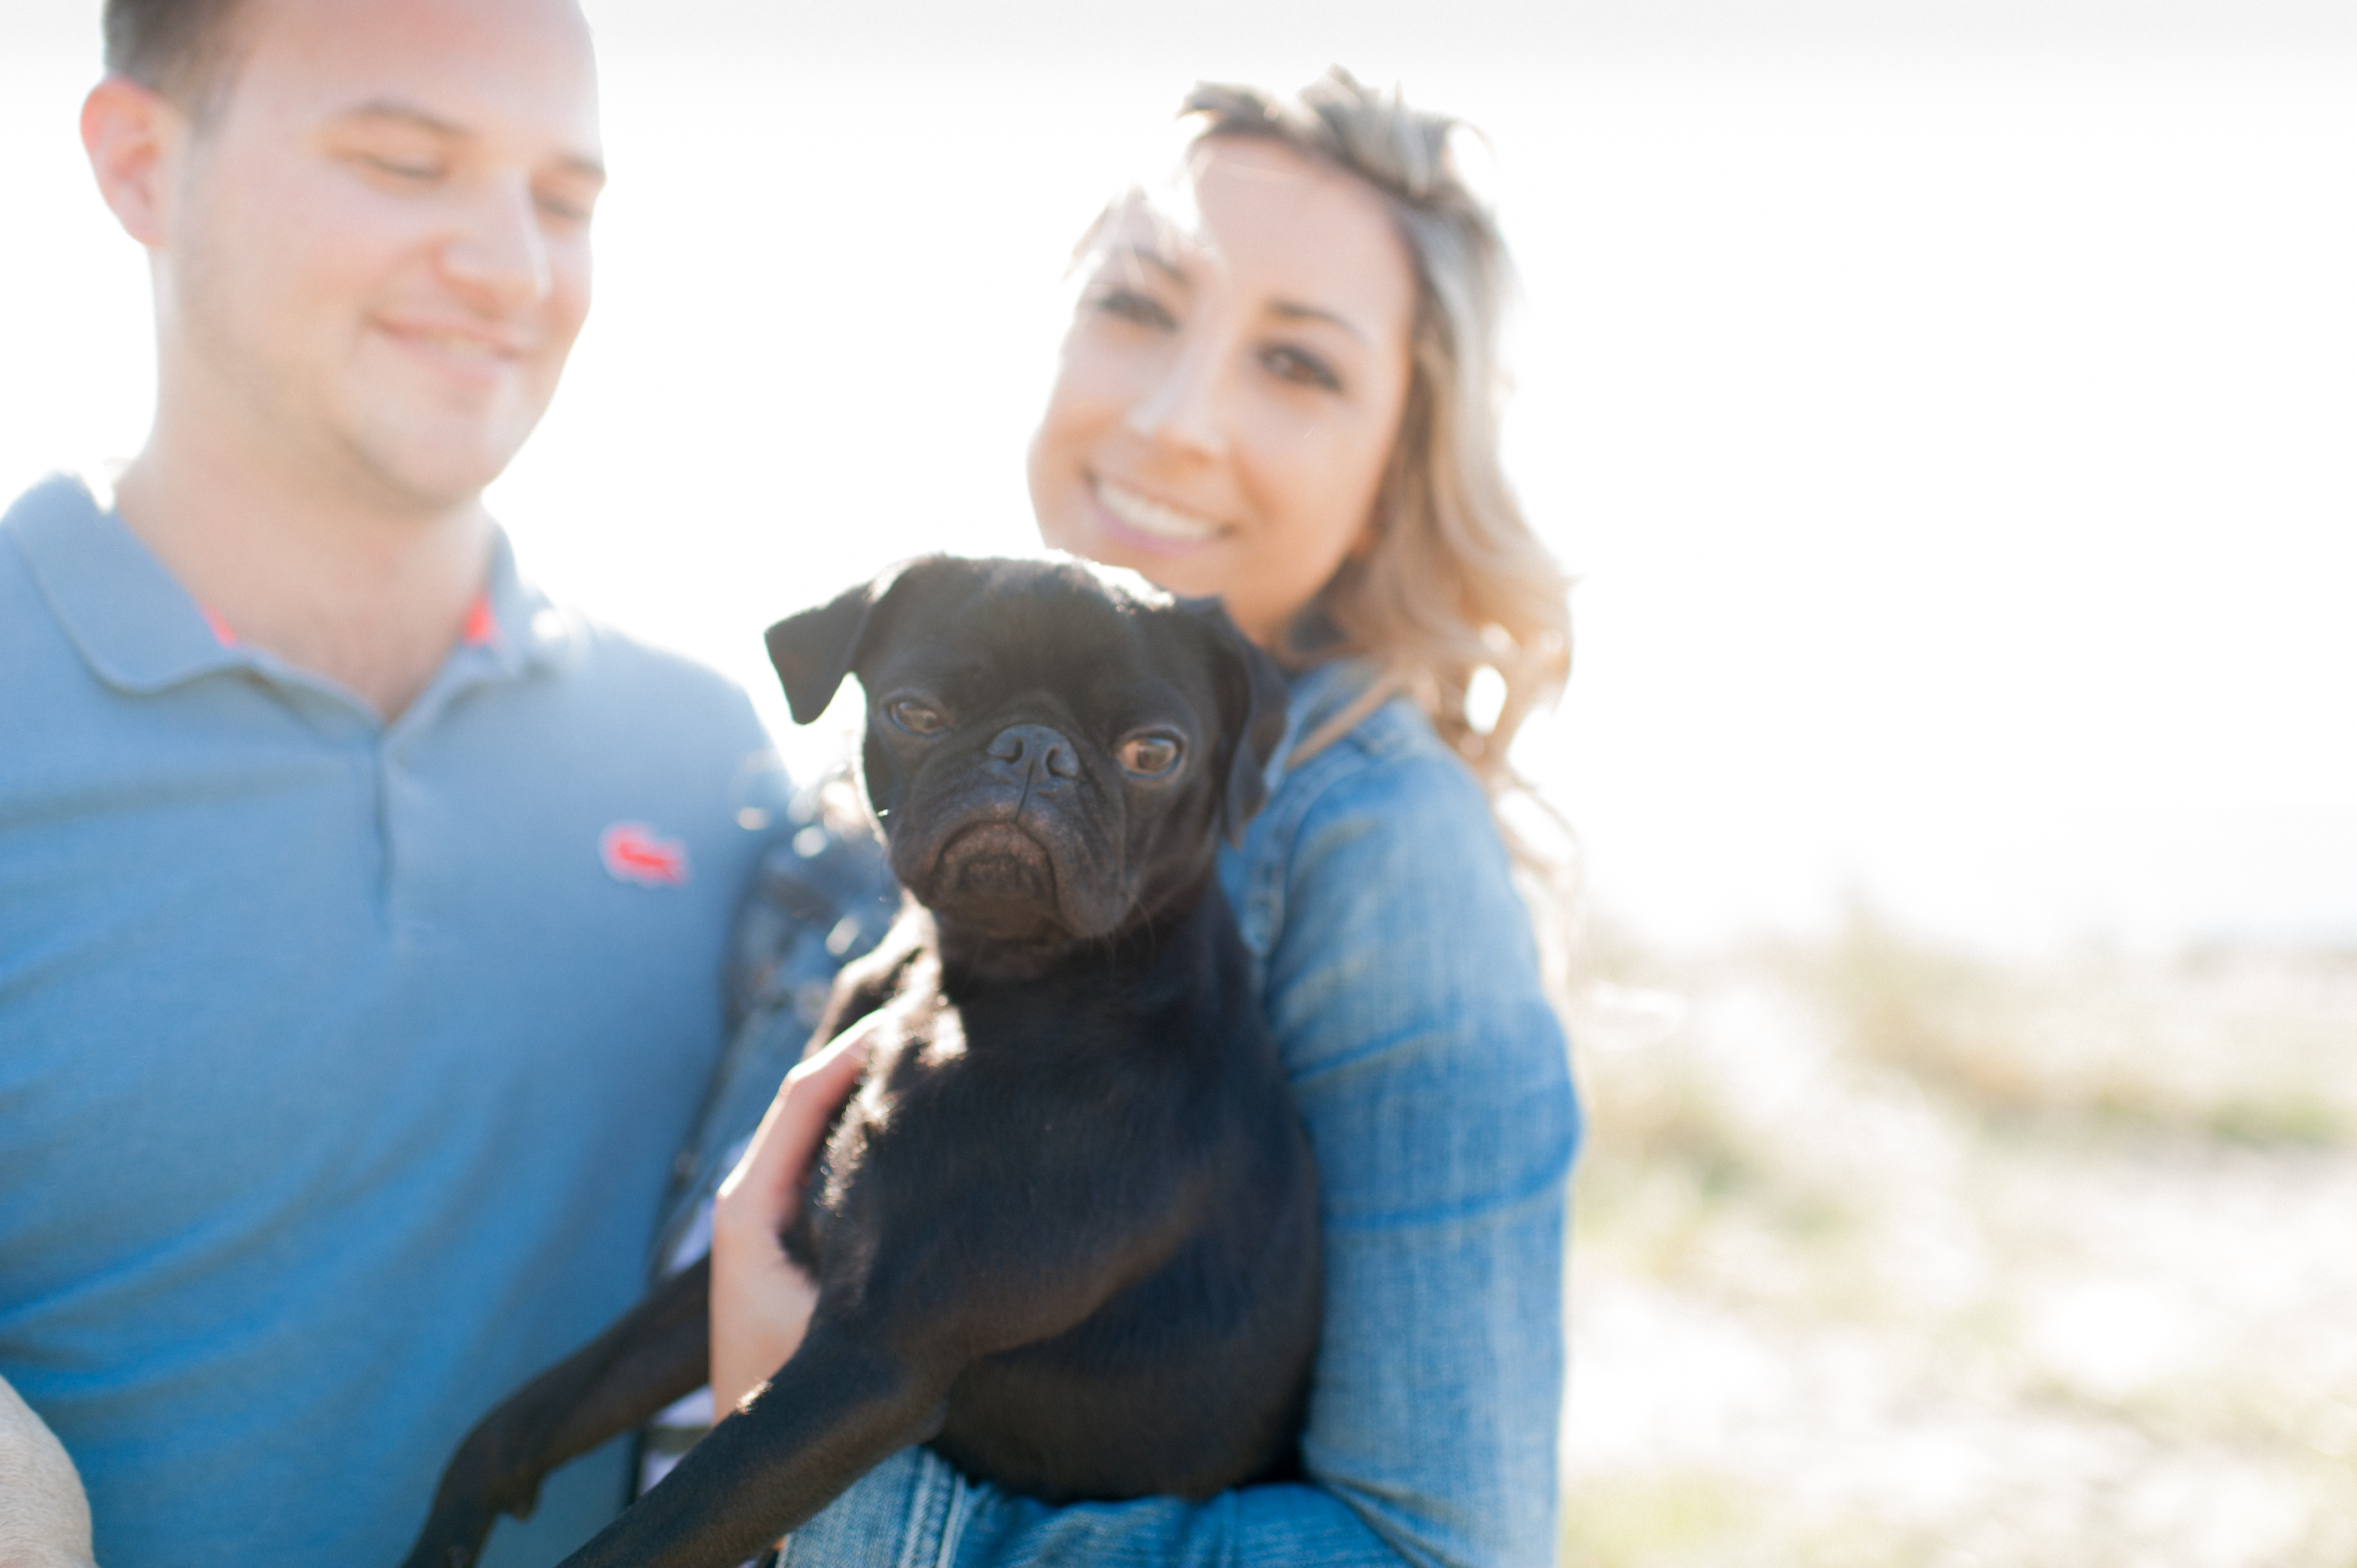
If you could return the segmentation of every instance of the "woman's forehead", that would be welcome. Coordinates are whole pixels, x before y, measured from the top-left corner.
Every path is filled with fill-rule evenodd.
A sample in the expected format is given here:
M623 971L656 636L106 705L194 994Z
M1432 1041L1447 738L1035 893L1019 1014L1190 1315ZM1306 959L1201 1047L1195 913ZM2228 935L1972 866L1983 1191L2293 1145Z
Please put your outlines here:
M1133 268L1191 287L1214 279L1260 290L1346 297L1363 314L1404 320L1412 309L1414 280L1406 252L1383 196L1363 181L1278 145L1250 138L1213 136L1194 143L1176 177L1157 188L1136 188L1116 201L1100 230L1097 247L1106 264Z

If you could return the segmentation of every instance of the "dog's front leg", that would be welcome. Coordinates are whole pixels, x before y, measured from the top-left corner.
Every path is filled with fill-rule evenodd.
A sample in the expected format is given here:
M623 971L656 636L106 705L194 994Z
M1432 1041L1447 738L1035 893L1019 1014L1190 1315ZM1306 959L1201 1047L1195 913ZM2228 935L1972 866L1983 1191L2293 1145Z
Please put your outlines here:
M813 1516L860 1476L893 1453L938 1434L956 1365L946 1357L908 1353L864 1326L814 1322L809 1337L771 1382L716 1425L660 1484L559 1568L736 1568Z
M701 1384L708 1375L709 1262L706 1259L672 1277L591 1343L544 1372L482 1419L463 1442L442 1477L429 1518L403 1568L470 1568L500 1512L526 1518L534 1507L541 1480L554 1467L643 1423Z

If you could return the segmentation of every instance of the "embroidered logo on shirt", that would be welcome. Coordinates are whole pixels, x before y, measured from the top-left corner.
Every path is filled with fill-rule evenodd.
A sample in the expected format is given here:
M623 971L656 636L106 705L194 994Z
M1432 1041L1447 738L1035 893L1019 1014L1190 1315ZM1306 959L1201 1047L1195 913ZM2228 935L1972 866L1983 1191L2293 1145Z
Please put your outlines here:
M625 822L613 824L600 836L599 852L606 869L615 879L648 886L683 886L690 879L688 851L683 841L662 839L647 824Z

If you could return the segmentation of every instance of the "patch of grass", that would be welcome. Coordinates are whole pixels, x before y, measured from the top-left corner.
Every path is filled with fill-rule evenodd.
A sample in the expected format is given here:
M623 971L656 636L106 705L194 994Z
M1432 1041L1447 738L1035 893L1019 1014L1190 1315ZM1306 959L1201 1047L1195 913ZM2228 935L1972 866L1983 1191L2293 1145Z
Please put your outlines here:
M1797 1148L1771 1109L1749 1101L1693 1029L1682 1028L1641 1047L1592 1053L1583 1064L1583 1090L1588 1111L1589 1134L1577 1173L1581 1210L1598 1219L1642 1209L1655 1233L1676 1215L1681 1229L1736 1209L1801 1240L1835 1233L1853 1212L1837 1176L1816 1168L1807 1149Z
M1700 1471L1647 1476L1595 1484L1566 1498L1563 1533L1563 1563L1571 1568L1652 1568L1717 1555L1713 1549L1734 1545L1761 1509L1752 1489L1727 1477Z
M1760 1187L1766 1175L1767 1158L1754 1130L1743 1123L1685 1055L1663 1048L1640 1060L1617 1062L1596 1073L1594 1086L1597 1159L1605 1165L1623 1164L1651 1173L1675 1171L1706 1201L1726 1198Z
M1832 941L1771 949L1770 963L1826 1015L1846 1052L1858 1062L1897 1074L1998 1130L2158 1134L2255 1147L2333 1148L2357 1144L2357 1066L2345 1043L2357 1037L2357 964L2340 955L2199 955L2134 960L2098 949L2035 964L2005 965L1912 937L1860 903Z
M2357 955L2216 951L2180 958L2086 950L2023 963L1996 961L1915 939L1862 909L1832 939L1669 959L1614 941L1571 1016L1592 1127L1576 1187L1565 1551L1572 1568L2070 1568L2118 1562L2160 1568L2357 1568L2357 1355L2346 1329L2357 1273L2344 1243L2357 1173Z
M2269 1096L2249 1095L2229 1097L2210 1110L2205 1131L2220 1142L2249 1147L2298 1147L2322 1149L2352 1143L2352 1120L2347 1109L2319 1094L2290 1090Z

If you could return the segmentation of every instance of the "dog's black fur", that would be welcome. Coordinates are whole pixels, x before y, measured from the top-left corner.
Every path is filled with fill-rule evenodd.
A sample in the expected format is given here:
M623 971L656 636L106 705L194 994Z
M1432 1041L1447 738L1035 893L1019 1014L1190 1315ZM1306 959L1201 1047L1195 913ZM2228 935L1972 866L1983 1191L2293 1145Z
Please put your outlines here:
M888 1022L784 1242L821 1284L803 1348L664 1480L567 1563L732 1568L815 1513L867 1468L904 1445L926 1442L969 1475L1051 1500L1207 1494L1290 1468L1318 1329L1320 1287L1314 1164L1251 984L1248 959L1213 873L1218 836L1237 834L1262 801L1264 768L1283 730L1283 683L1213 605L1113 588L1083 566L930 557L773 627L768 641L797 721L810 723L854 672L868 698L864 782L910 903L879 949L841 977L820 1040L879 1009ZM465 1568L500 1510L526 1511L548 1469L648 1418L707 1378L706 1270L699 1264L487 1417L453 1458L408 1568Z

